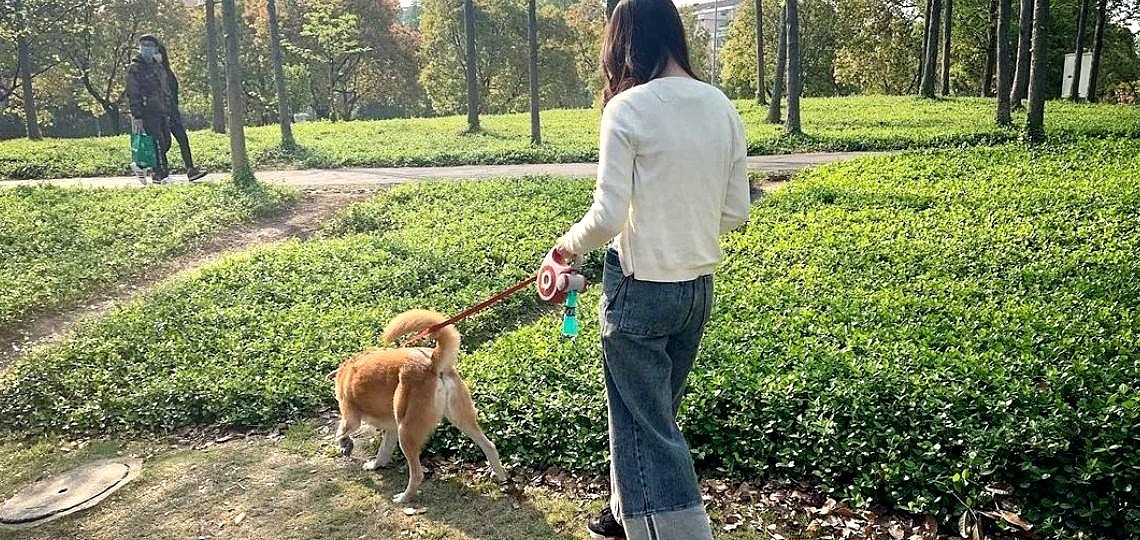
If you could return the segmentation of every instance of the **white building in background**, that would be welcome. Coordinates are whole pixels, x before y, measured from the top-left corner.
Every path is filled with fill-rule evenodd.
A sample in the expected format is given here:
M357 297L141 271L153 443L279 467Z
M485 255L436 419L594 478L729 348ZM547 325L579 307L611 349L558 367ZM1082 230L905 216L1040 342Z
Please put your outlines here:
M693 5L695 9L698 22L708 33L711 41L715 35L714 45L718 50L722 46L727 36L728 27L742 0L721 0L697 3Z
M1061 95L1064 99L1070 96L1074 75L1076 60L1076 53L1069 53L1065 55L1064 62ZM1080 98L1087 98L1090 80L1090 68L1092 61L1093 54L1090 52L1084 52L1082 62L1082 67L1078 89L1078 94Z

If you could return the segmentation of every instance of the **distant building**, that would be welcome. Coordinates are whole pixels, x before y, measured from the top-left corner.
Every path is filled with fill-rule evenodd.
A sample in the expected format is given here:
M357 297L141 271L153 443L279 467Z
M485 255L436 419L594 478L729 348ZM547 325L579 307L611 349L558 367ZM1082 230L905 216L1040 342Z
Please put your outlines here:
M722 0L715 1L698 3L693 5L695 10L698 22L708 33L710 40L715 36L714 46L718 49L722 46L727 36L728 27L742 0Z

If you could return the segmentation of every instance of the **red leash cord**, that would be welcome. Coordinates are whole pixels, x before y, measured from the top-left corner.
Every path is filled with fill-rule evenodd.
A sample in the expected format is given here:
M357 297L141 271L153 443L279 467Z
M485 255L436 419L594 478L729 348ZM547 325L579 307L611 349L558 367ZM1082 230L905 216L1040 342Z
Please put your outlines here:
M402 344L401 347L405 347L426 337L449 325L454 324L467 318L507 298L533 283L537 278L537 272L505 290L445 321L426 328Z

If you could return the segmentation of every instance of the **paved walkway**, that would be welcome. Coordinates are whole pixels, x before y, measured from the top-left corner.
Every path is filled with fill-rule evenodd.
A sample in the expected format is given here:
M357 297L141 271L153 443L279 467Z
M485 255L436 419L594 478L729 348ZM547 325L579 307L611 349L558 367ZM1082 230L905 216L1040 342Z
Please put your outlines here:
M315 169L258 171L256 175L261 181L308 188L327 186L399 184L411 181L441 179L472 179L496 177L515 177L545 175L565 177L593 177L596 173L596 163L570 163L566 164L483 165L444 167L370 168ZM827 152L761 156L749 157L749 169L765 172L791 172L818 165L851 159L874 153L862 152ZM141 187L135 177L103 177L99 178L74 178L43 180L0 181L0 186L33 185L45 183L66 187ZM219 181L228 178L228 174L217 173L206 176L206 181Z

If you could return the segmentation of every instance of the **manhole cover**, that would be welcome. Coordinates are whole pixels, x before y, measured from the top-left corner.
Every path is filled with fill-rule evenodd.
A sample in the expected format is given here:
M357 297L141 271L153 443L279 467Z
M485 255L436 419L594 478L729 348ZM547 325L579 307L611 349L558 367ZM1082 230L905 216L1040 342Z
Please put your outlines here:
M40 481L17 493L0 507L0 528L12 528L21 529L35 526L93 506L97 504L138 475L141 468L141 459L111 459L92 463L64 472Z

